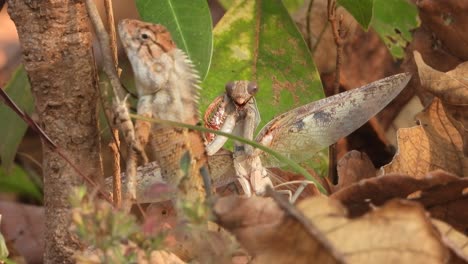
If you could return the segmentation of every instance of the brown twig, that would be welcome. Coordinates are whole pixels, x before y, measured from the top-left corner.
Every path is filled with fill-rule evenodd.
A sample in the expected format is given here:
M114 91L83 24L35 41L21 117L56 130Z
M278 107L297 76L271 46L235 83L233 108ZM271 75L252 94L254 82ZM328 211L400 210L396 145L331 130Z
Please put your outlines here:
M97 189L104 199L111 203L111 199L108 194L101 190L97 184L89 177L82 172L75 163L71 161L65 153L62 148L55 144L45 132L29 115L19 108L16 104L0 86L0 97L5 105L14 111L19 117L25 121L32 130L39 134L46 146L47 146L54 151L60 156L72 167L75 172L79 175L92 187Z
M110 143L109 146L112 152L113 156L113 171L112 175L113 179L113 200L115 208L119 209L122 205L122 194L121 179L120 160L119 149L120 143L118 140L118 130L116 129L112 129L112 133L114 133L114 138L116 138L116 141Z
M341 15L338 21L338 25L337 26L336 9L336 0L328 0L327 4L328 14L328 19L332 27L332 31L334 39L336 46L336 60L335 75L335 79L333 87L333 94L339 93L340 79L340 70L342 62L342 58L343 40L341 37L341 27L343 18Z
M306 24L307 38L307 43L309 47L310 50L312 50L312 40L311 23L311 18L310 18L312 11L314 0L310 0L307 10L306 17Z
M328 23L325 23L324 27L322 29L319 34L313 47L310 48L310 51L312 55L314 55L317 48L326 31L326 30L328 27Z
M96 7L96 6L93 0L86 0L86 7L91 21L95 30L101 50L103 58L103 68L109 79L114 92L115 97L118 102L123 101L125 97L125 92L121 85L115 66L111 50L109 46L110 42L110 38L109 35L105 29Z
M333 95L338 94L340 85L340 72L342 61L343 40L341 37L341 27L343 18L341 15L338 21L338 26L337 23L336 4L336 0L327 0L327 11L329 23L331 24L334 41L336 45L336 58L335 75L335 79L333 85ZM337 174L336 169L337 165L336 144L334 144L329 147L329 155L328 178L333 182L337 182Z
M115 209L116 208L120 209L122 205L122 193L121 180L120 157L121 157L120 150L120 143L118 129L114 127L109 126L113 137L113 142L110 143L109 146L111 150L113 158L113 168L112 172L113 180L113 195ZM120 78L120 72L121 72L118 66L117 39L116 36L112 3L112 0L104 0L104 3L107 20L107 25L109 33L110 39L109 43L115 70ZM107 121L108 119L107 115L106 117Z

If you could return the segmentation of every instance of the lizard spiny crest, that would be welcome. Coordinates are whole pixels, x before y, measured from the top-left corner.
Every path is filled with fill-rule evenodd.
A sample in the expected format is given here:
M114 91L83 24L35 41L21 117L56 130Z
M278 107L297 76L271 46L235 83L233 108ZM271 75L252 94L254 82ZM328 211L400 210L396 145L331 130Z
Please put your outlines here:
M161 91L153 105L163 107L169 103L175 104L179 111L163 118L169 120L197 124L199 115L198 106L200 83L198 74L193 64L186 54L181 50L177 48L168 30L162 25L148 23L136 20L125 19L120 22L118 28L120 37L135 74L136 86L139 97L151 95ZM170 86L177 83L177 89ZM161 109L153 109L156 114ZM173 93L172 97L166 93ZM188 106L193 109L187 109Z

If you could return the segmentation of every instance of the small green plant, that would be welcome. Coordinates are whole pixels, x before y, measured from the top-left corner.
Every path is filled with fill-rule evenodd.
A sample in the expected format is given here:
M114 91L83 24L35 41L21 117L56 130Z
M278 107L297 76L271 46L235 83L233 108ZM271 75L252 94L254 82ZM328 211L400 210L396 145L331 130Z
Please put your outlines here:
M73 207L72 212L72 225L71 229L88 249L76 255L77 260L96 260L102 263L126 263L135 262L143 258L149 258L152 251L161 249L165 235L161 233L157 234L148 234L144 232L139 225L135 216L115 209L109 203L95 199L95 200L86 195L86 188L82 187L76 189L72 195L70 201Z

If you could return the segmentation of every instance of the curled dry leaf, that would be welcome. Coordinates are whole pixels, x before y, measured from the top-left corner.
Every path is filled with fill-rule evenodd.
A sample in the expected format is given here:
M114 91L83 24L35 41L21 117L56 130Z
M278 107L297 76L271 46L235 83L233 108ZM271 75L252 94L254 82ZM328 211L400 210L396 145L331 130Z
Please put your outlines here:
M438 71L425 64L419 52L415 51L414 54L415 61L417 65L421 84L430 92L441 99L445 111L449 119L461 135L463 140L463 149L464 153L468 158L468 78L465 77L468 75L468 61L459 65L454 69L446 73Z
M446 49L445 53L453 55L463 59L468 60L468 48L467 50L468 36L464 33L468 32L468 18L466 14L468 10L468 2L463 0L446 0L442 1L434 0L415 1L413 0L418 8L420 19L423 27L428 29L437 39L438 45L443 47L433 48L434 50L441 49Z
M353 150L344 155L339 161L337 165L338 179L338 185L334 188L334 192L344 188L363 179L375 177L376 175L376 169L366 153Z
M442 171L437 171L435 172L429 173L423 177L415 178L402 174L390 174L364 180L357 182L330 195L330 198L338 200L348 209L351 217L357 217L369 211L374 206L380 206L389 200L396 198L405 198L409 195L418 191L427 189L436 186L459 180L460 178Z
M421 191L416 197L411 197L412 200L421 203L430 213L432 218L436 218L448 223L453 227L462 232L468 235L468 179L464 178L453 181L447 183L434 186Z
M350 217L357 217L369 211L375 206L379 206L391 199L396 198L406 198L420 203L429 211L432 217L442 220L450 224L455 228L466 233L468 229L468 196L466 189L468 188L468 179L460 178L443 171L434 171L421 178L414 178L407 175L397 174L391 174L369 179L363 180L339 191L329 197L339 200L349 211Z
M318 196L303 201L295 208L285 202L276 203L270 198L248 198L228 197L220 199L216 204L214 209L220 224L235 234L239 240L253 256L253 263L322 263L453 263L467 261L463 257L456 254L442 242L440 235L432 225L425 211L415 203L397 200L389 202L382 207L356 219L349 219L346 214L346 209L336 201L322 196Z
M434 170L441 169L460 176L468 175L468 157L465 157L462 150L462 140L458 132L449 120L439 99L437 97L425 111L418 115L420 125L415 127L399 129L397 134L398 142L398 151L391 163L388 164L381 168L381 174L398 173L408 174L413 177L419 178Z
M308 232L307 228L297 222L297 220L287 215L271 198L253 197L249 198L230 196L218 200L214 207L214 211L218 219L219 224L234 234L240 242L254 258L252 263L310 263L312 258L318 263L344 263L344 259L334 249L327 241L320 236L316 237Z

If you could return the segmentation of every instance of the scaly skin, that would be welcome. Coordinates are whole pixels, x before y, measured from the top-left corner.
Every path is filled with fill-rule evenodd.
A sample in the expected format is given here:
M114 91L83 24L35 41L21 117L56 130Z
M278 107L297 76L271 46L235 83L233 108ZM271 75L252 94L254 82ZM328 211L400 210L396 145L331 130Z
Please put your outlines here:
M182 50L177 48L170 34L164 26L147 23L135 20L122 20L118 27L119 35L132 66L135 77L136 87L139 97L137 114L147 117L180 122L195 125L199 122L198 103L199 77L192 63ZM139 121L135 127L135 136L138 143L145 146L151 136L151 149L153 150L155 159L160 166L163 180L173 186L178 186L185 199L202 198L204 193L202 178L200 174L200 169L206 162L203 140L199 133L182 128L170 127ZM182 180L186 174L181 167L181 159L187 154L191 157L186 180Z

